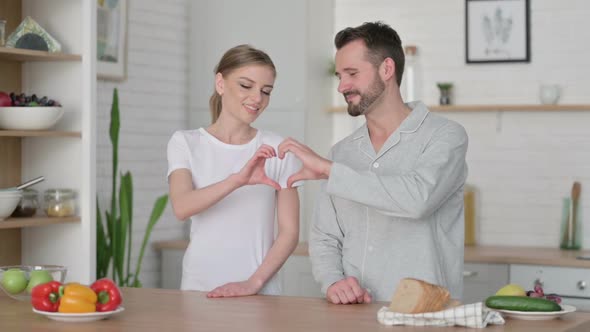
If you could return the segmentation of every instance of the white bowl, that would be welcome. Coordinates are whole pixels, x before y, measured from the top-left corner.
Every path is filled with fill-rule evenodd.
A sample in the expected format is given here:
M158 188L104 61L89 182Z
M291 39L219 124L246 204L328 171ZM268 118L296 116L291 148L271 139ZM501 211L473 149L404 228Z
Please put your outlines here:
M40 283L47 282L51 280L64 283L67 272L67 267L56 265L18 265L16 266L0 266L0 287L6 294L14 299L29 302L31 301L30 289ZM36 281L31 279L32 274L36 273L32 271L46 271L46 273L37 273ZM10 270L16 270L16 275L8 276L5 273ZM34 284L29 285L30 281ZM29 287L28 291L25 287ZM20 275L19 270L22 274Z
M0 128L12 130L42 130L47 129L55 125L62 116L64 111L62 107L56 107L38 106L36 107L0 107Z
M11 215L16 208L22 196L22 192L21 194L15 195L0 195L0 221L3 220Z

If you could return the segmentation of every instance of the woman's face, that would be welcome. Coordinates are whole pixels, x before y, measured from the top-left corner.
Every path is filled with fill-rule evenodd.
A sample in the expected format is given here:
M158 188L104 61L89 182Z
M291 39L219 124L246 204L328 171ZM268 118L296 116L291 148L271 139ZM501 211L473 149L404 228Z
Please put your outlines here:
M253 122L264 110L267 106L269 102L275 78L274 72L269 66L259 65L248 65L236 69L225 76L218 73L216 76L216 87L217 91L222 97L222 116L231 116L249 124Z

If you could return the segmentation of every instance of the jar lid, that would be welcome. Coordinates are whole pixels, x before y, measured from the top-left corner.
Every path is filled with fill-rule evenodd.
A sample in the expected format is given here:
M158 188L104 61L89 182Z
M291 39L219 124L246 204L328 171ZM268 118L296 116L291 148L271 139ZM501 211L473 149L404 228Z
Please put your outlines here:
M404 50L407 56L408 55L416 55L417 53L417 46L413 45L409 45L405 47Z
M71 189L47 189L45 192L45 196L53 197L58 198L70 198L74 197L75 193L75 191Z
M38 195L38 191L34 189L26 188L28 189L24 189L22 195L27 198L36 198Z

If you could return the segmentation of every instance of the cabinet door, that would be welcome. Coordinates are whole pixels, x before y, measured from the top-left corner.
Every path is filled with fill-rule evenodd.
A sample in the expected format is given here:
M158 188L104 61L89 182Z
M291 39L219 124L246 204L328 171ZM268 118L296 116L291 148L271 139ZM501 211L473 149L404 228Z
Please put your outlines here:
M165 289L180 289L182 273L182 263L185 250L166 249L162 249L161 274L161 287Z
M527 290L532 290L535 284L539 282L543 288L544 292L548 294L553 293L559 294L562 297L563 303L575 306L579 310L590 311L590 269L584 268L576 268L548 266L528 265L512 264L510 270L510 282L518 284L522 286Z
M312 274L311 262L308 256L291 256L282 267L281 272L283 295L292 296L319 297L323 297L320 284L315 281Z
M505 264L464 263L464 280L463 303L470 303L483 302L488 297L494 294L500 288L509 283L509 266Z

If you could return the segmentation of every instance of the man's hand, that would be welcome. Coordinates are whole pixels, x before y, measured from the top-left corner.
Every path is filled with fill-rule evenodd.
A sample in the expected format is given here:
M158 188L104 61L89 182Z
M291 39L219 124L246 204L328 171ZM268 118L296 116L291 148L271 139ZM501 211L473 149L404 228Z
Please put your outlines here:
M261 287L260 287L251 281L244 281L240 282L233 282L225 284L214 289L207 294L207 298L233 297L254 295L257 294Z
M282 190L279 184L268 177L265 172L265 165L266 159L276 157L276 153L273 147L263 144L260 147L253 156L240 171L237 175L243 184L253 185L258 184L263 184L271 186L277 190Z
M328 289L326 295L327 300L332 303L337 304L341 304L370 303L372 299L367 289L363 289L358 281L355 277L348 277L331 285Z
M299 171L290 176L287 182L287 187L291 187L293 183L302 180L328 179L332 163L331 161L320 156L307 146L291 138L287 138L278 147L279 158L282 160L287 152L292 152L299 159L300 159L303 165Z

